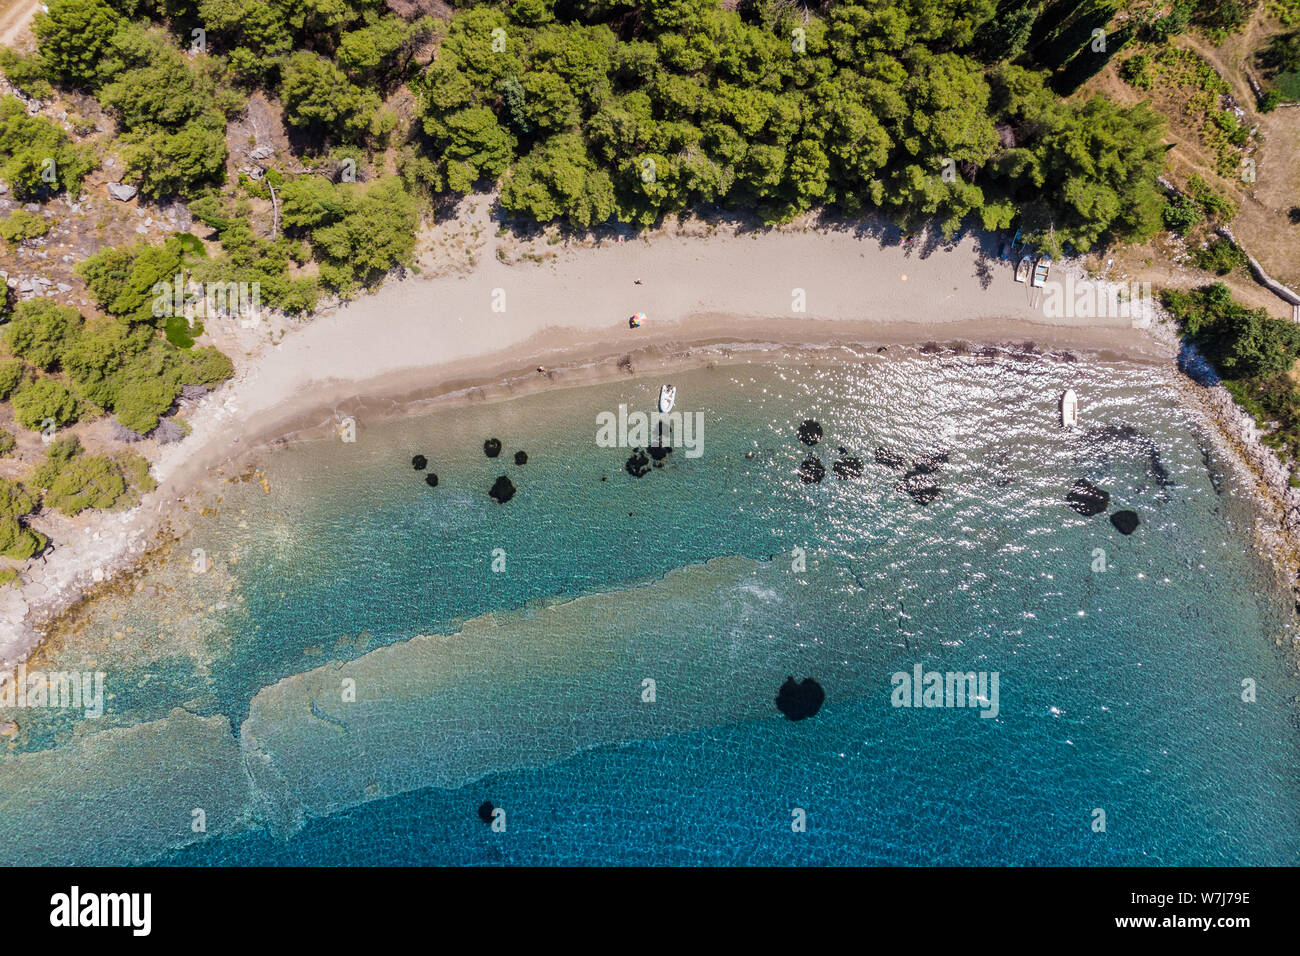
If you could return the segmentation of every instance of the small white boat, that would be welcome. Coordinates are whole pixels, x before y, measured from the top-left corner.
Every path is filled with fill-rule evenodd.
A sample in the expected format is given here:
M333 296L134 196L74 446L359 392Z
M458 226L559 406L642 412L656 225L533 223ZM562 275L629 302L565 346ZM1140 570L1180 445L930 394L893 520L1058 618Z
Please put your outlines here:
M1060 415L1062 427L1077 427L1078 419L1078 397L1073 389L1066 389L1062 394L1060 400Z
M1048 276L1050 266L1052 259L1048 256L1041 256L1035 266L1032 284L1034 288L1042 288Z
M1031 257L1026 256L1021 259L1016 268L1014 275L1015 282L1026 282L1029 277L1032 262Z
M661 389L659 397L658 406L660 412L666 414L673 408L675 401L676 390L674 386L670 385L663 385Z

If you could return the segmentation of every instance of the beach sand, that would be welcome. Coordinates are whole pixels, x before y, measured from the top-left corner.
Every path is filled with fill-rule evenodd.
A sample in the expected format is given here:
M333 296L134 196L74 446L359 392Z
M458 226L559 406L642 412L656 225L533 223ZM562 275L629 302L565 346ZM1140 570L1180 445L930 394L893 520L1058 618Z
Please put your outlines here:
M366 422L404 412L416 402L442 396L467 400L510 396L541 387L572 386L628 373L779 353L782 349L833 346L872 348L962 341L974 345L1033 341L1039 348L1069 349L1136 361L1169 361L1170 342L1150 335L1129 318L1050 319L997 255L995 238L979 233L952 244L885 245L873 230L846 230L741 232L703 237L675 235L563 248L552 258L504 263L497 258L498 239L487 239L471 273L388 281L377 292L320 314L277 340L268 335L238 362L237 375L187 417L193 431L183 442L157 449L153 467L160 486L130 513L106 513L81 527L25 572L25 585L0 592L0 660L12 666L39 640L39 625L71 604L89 587L131 567L206 475L288 435L319 435L351 416L362 433ZM626 320L637 311L647 314L646 325L633 331ZM1057 263L1053 279L1074 268L1071 263Z

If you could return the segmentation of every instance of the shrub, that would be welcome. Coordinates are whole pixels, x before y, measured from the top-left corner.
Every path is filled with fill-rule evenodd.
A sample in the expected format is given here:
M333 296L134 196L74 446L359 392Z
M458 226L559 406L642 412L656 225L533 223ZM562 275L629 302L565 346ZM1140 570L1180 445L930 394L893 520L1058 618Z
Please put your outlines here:
M33 430L41 430L47 420L52 421L57 428L76 421L80 411L79 403L73 394L61 383L51 378L41 378L24 383L13 395L12 402L16 421L23 427Z
M1240 266L1245 266L1247 262L1245 254L1236 244L1224 237L1217 237L1205 247L1195 252L1193 259L1196 266L1221 276L1226 276Z
M1174 196L1168 202L1163 212L1163 218L1166 228L1180 235L1184 235L1200 222L1203 218L1203 213L1199 205L1190 198L1183 196Z
M81 317L75 308L63 306L48 298L33 298L20 303L15 310L13 317L3 331L4 342L13 354L45 370L51 370L59 366L62 353L71 338L81 325Z
M35 498L19 484L9 479L0 478L0 556L21 560L29 558L43 550L48 541L42 535L26 527L20 520L35 509Z
M50 228L49 222L42 216L19 208L0 222L0 238L11 244L17 243L29 239L42 237L48 233Z
M21 360L14 358L0 360L0 401L7 399L17 388L25 376L25 365Z
M5 430L0 428L0 457L6 456L16 447L16 442L12 434Z
M111 507L127 490L126 482L116 462L108 456L82 454L63 464L57 471L43 497L43 503L73 517L88 508L103 509Z

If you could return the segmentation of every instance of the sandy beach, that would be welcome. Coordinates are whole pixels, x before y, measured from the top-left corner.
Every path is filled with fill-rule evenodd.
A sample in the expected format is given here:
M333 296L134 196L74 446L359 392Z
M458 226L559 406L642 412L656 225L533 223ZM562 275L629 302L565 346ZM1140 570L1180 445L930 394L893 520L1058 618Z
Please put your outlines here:
M1174 354L1169 341L1148 334L1148 321L1125 318L1049 318L1027 285L1016 282L993 237L975 234L952 244L886 244L872 230L738 232L700 237L673 235L566 248L541 261L501 262L495 238L484 243L472 272L387 282L376 292L313 317L286 334L272 337L267 329L228 331L245 350L235 377L186 415L193 432L182 442L156 450L153 469L160 485L132 512L105 513L63 539L25 575L25 585L1 595L0 661L22 661L39 638L39 626L92 586L130 568L210 471L287 435L322 434L351 417L361 435L367 423L434 397L494 398L543 387L567 387L635 371L711 362L741 349L759 353L820 346L884 347L959 342L974 346L1012 342L1136 361L1165 362ZM1052 279L1083 271L1069 262L1055 264ZM635 311L648 315L644 327L630 330L627 319Z

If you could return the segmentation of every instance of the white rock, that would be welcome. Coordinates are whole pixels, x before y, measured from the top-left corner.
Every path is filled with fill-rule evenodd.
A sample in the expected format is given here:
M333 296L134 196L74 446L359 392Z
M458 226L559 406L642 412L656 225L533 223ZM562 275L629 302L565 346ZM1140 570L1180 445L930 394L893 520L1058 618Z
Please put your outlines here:
M137 188L131 185L122 183L108 183L107 189L111 197L120 201L126 202L133 198L137 193Z

